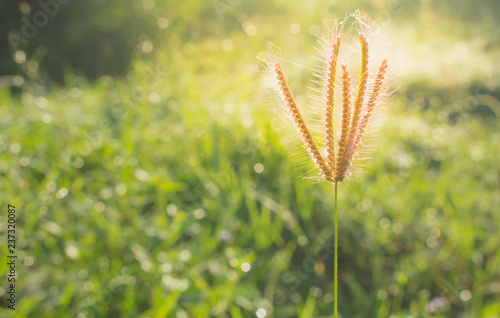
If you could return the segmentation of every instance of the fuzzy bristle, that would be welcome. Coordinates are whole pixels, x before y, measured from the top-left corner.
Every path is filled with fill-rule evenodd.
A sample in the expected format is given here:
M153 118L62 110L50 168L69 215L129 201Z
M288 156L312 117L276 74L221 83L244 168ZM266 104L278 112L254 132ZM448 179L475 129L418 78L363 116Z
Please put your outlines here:
M360 123L358 135L355 142L357 147L360 142L371 115L376 104L379 96L381 92L384 81L385 74L388 67L388 63L386 59L384 59L381 65L377 74L372 92L370 95L363 118Z
M341 181L344 177L348 162L345 161L345 157L347 146L347 139L349 132L350 127L351 107L350 93L351 89L351 78L347 69L346 65L342 65L343 74L342 79L342 99L343 103L342 108L342 118L341 133L339 141L339 147L337 156L336 160L337 160L335 169L334 182L337 183Z
M355 137L358 133L358 125L365 95L368 77L368 57L369 59L368 50L368 44L365 35L359 35L361 45L361 49L362 53L361 61L360 80L359 78L357 93L354 105L350 134L348 140L348 145L352 145L354 143Z
M299 134L301 143L320 172L321 177L336 184L353 176L353 173L363 167L363 160L368 159L366 154L374 149L365 143L370 139L379 124L373 119L389 100L393 92L388 89L394 81L386 78L388 59L382 59L380 55L385 54L386 41L379 41L382 35L373 26L374 22L357 11L336 22L333 28L329 28L328 33L320 38L319 59L321 63L313 72L318 79L315 83L321 85L313 88L312 102L319 110L315 115L320 114L321 118L318 125L312 120L306 125L292 94L271 44L268 49L268 55L265 60L279 98L279 102ZM361 59L359 77L352 78L347 66L351 60L350 49L358 40L361 48ZM342 71L337 72L337 65L341 65ZM316 141L320 141L320 149ZM351 24L351 18L355 18Z
M310 155L313 161L323 174L324 178L330 181L332 180L331 172L327 167L323 158L304 120L294 99L285 77L278 62L277 64L276 62L274 70L280 91L287 111L291 117L292 122L300 135L306 149Z
M327 154L328 164L331 172L333 175L335 170L334 137L333 117L334 111L334 102L335 82L336 70L338 55L341 39L340 37L337 37L336 41L333 45L330 58L328 65L327 79L326 83L327 83L325 118L325 127L326 141L328 156Z
M368 60L369 56L368 51L368 44L365 36L360 33L359 37L361 45L361 61L360 76L353 110L352 111L351 121L348 134L344 143L346 145L342 155L338 157L339 163L337 168L338 172L335 174L337 182L339 182L343 180L348 169L351 164L356 148L356 141L360 135L359 126L360 117L363 106L363 104L368 78Z

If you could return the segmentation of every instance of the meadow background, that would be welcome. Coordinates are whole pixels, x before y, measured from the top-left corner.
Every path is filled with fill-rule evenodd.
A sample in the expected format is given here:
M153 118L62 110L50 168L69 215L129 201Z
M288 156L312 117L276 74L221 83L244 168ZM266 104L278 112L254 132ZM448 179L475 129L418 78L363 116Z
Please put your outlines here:
M333 260L331 246L333 215L333 186L299 178L307 169L297 168L288 157L298 151L283 146L283 133L277 129L259 57L269 41L281 48L286 63L299 100L304 106L318 33L334 20L359 8L384 24L393 46L399 88L378 137L370 165L357 181L339 187L340 305L341 317L489 317L500 317L500 36L500 3L495 0L356 0L352 1L216 0L144 0L74 1L1 1L0 6L0 184L1 198L0 229L1 317L233 317L333 317ZM6 235L7 203L17 208L17 310L6 309L7 241ZM56 3L59 9L43 22L41 4ZM40 26L27 37L20 39L33 17Z

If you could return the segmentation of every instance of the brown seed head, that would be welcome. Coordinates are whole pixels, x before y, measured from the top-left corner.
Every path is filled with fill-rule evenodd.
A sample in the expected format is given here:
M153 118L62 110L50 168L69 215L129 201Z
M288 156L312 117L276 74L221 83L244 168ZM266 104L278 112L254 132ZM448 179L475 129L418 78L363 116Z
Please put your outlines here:
M277 64L276 62L274 71L276 75L276 79L278 83L284 102L285 107L292 120L292 122L300 135L304 146L313 161L320 170L324 178L328 180L332 179L330 170L328 169L322 156L305 122L302 117L290 90L285 77L278 62Z
M346 65L342 65L343 74L342 79L342 98L343 96L341 133L339 141L339 146L336 161L335 171L334 178L334 183L340 182L344 177L345 172L346 168L346 163L344 158L346 153L349 131L350 127L351 107L350 95L351 87L351 78L347 69Z
M336 73L339 57L341 41L346 39L340 34L350 16L343 21L341 28L337 28L334 36L325 41L325 47L327 51L324 72L321 72L324 96L324 138L326 149L326 158L323 157L316 143L297 106L280 65L270 49L270 58L267 63L274 76L273 77L282 104L299 134L303 145L323 177L327 180L336 183L343 181L350 173L353 168L353 162L359 161L367 128L373 116L374 110L382 99L387 97L386 90L383 86L388 64L387 59L383 60L375 77L370 79L369 66L370 53L378 50L369 49L367 37L364 32L358 35L361 46L361 61L359 77L356 90L352 90L352 79L346 65L342 65L341 83L336 84ZM342 116L335 127L335 94L341 94L337 99L342 105L338 112ZM362 29L369 32L370 28L364 28L367 24L363 21L363 17L356 16L356 21L361 21ZM337 149L334 148L337 142Z
M334 152L334 134L333 119L334 103L335 81L337 62L341 39L342 38L338 37L333 45L328 65L327 76L327 90L326 92L327 96L326 100L325 119L325 128L327 152L327 156L329 168L333 175L335 167Z

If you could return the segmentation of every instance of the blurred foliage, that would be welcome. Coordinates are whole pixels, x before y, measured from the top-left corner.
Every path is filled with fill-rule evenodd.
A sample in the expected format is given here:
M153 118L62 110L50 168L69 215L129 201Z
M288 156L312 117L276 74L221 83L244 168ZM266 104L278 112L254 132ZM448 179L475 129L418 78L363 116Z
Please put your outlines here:
M469 21L469 25L479 21L482 28L493 30L498 26L500 4L494 0L485 0L478 3L469 0L453 1L418 1L402 0L372 1L358 0L346 3L332 1L300 3L291 8L287 2L277 0L258 3L240 0L217 0L210 2L191 0L181 2L170 0L159 1L153 0L135 1L129 0L95 1L45 0L26 0L22 1L5 1L0 4L0 41L3 45L0 51L0 74L21 75L24 71L16 65L14 56L17 51L23 51L29 59L39 60L41 73L45 80L51 79L64 84L64 70L69 68L92 80L104 75L119 76L125 73L133 56L147 57L153 50L152 44L159 46L176 46L186 41L196 41L240 27L241 22L250 19L275 19L277 15L289 15L298 10L308 18L321 12L320 17L327 20L341 12L347 12L356 9L365 10L382 19L403 21L414 17L414 13L427 9L438 18L448 16ZM433 23L426 19L420 21Z
M50 78L59 82L64 82L64 69L69 68L74 69L90 79L95 79L103 75L123 75L128 68L132 56L151 53L151 42L161 39L161 43L168 43L171 38L189 36L199 23L197 19L212 6L198 1L185 1L181 3L174 1L157 2L153 0L147 1L87 1L27 0L18 2L11 1L0 4L2 14L5 18L0 19L2 26L2 42L8 50L3 51L0 57L0 73L14 74L16 70L12 62L12 55L19 50L24 51L29 58L41 49L43 53L40 66L46 79Z
M269 40L282 48L298 93L305 91L321 19L329 21L359 7L386 22L400 61L393 67L399 75L399 91L378 138L377 149L365 174L339 188L340 311L344 317L498 317L500 313L500 203L499 122L500 108L499 43L491 26L497 24L497 2L407 1L302 2L292 6L285 0L265 2L235 1L197 2L150 1L123 3L69 2L26 47L2 57L14 59L23 76L0 76L0 188L3 205L12 204L17 207L18 310L0 309L1 317L331 317L333 283L331 250L333 193L331 185L297 178L306 170L293 166L273 121L257 57ZM44 72L64 77L65 86L54 84ZM4 278L0 290L2 308L6 306ZM0 247L1 264L7 263L4 243ZM461 18L470 11L470 22ZM8 268L0 265L3 278ZM121 77L100 76L121 73Z

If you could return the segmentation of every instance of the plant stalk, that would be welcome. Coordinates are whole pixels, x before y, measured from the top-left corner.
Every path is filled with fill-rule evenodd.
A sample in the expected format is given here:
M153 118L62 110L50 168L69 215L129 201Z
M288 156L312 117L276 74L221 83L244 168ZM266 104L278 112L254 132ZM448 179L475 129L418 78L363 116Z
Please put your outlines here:
M337 187L338 183L335 183L335 192L334 215L334 229L335 233L334 258L334 318L338 318L338 225L337 227L338 222L337 201Z

